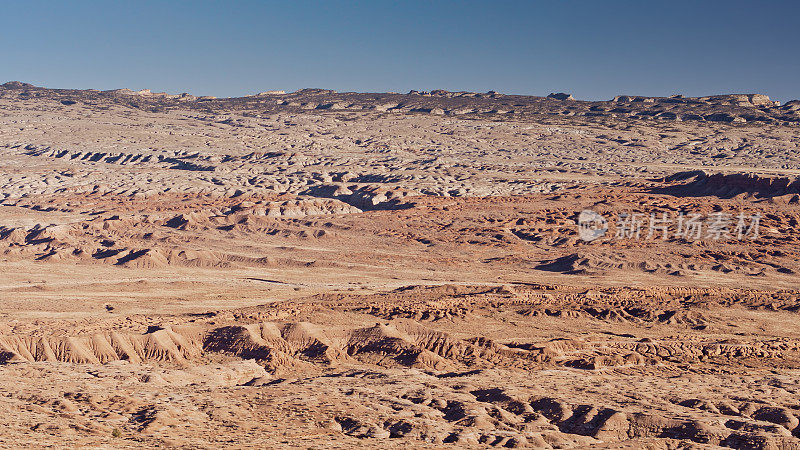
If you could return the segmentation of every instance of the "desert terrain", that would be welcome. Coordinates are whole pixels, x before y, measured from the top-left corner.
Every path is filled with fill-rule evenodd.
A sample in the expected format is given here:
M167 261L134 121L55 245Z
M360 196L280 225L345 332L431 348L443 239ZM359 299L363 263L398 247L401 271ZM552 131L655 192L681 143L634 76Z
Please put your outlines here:
M125 90L108 91L49 89L13 81L0 86L0 310L0 445L7 447L178 448L505 448L800 448L800 100L781 104L759 94L714 95L700 98L621 95L607 101L580 101L567 94L536 97L474 92L342 93L317 88L223 99ZM590 210L607 220L607 231L587 240L581 232L581 211ZM680 228L692 214L704 219L702 229Z

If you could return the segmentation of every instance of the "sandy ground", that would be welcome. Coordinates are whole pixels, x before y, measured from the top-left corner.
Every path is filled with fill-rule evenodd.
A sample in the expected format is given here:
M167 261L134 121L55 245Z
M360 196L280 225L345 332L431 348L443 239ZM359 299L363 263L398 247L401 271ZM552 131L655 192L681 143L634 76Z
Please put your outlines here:
M133 92L55 91L10 83L0 88L0 400L4 412L0 445L11 447L146 447L461 448L465 447L614 448L800 448L800 230L800 130L794 105L775 105L757 97L590 102L462 93L346 94L317 91L226 99L202 99ZM596 239L583 239L579 223L584 209L607 218L608 231ZM696 237L676 229L677 219L699 213L706 227ZM669 218L668 233L650 232L651 216ZM720 240L708 228L712 217L728 218ZM623 218L641 218L638 239Z

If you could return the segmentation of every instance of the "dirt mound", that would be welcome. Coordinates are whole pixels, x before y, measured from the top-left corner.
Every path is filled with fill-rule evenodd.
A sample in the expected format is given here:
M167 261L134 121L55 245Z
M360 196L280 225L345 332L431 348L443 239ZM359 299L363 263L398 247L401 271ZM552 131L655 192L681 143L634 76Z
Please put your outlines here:
M41 337L35 338L11 336L0 337L0 346L3 362L38 361L100 364L111 361L126 360L133 362L154 361L182 362L188 359L195 359L200 356L202 348L198 339L197 329L182 327L175 330L170 328L160 329L141 335L136 335L114 332L75 337Z
M800 177L795 179L783 177L768 177L750 174L710 174L700 171L678 173L664 179L665 182L681 181L691 179L688 183L666 187L655 188L653 192L686 197L715 196L722 198L731 198L742 195L751 196L758 198L769 198L786 196L788 202L796 204L800 199Z
M286 324L264 323L242 326L233 326L213 330L205 337L205 350L232 354L239 357L264 361L272 372L296 368L309 367L309 364L320 364L324 366L335 366L354 361L386 367L411 367L436 370L442 370L454 367L454 363L447 360L468 358L471 352L476 356L481 353L475 345L432 332L419 325L401 324L399 328L393 323L349 330L332 328L303 322Z

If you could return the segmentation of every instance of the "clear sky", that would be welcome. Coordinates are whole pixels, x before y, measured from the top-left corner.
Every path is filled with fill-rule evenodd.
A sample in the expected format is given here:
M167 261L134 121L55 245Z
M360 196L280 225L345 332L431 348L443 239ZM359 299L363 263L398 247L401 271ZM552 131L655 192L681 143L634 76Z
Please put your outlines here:
M318 87L347 91L470 90L539 95L562 91L572 93L577 99L608 99L618 94L670 95L679 93L692 96L725 93L763 93L782 101L800 98L800 0L692 0L406 1L202 1L44 1L5 1L0 8L0 81L19 80L47 87L112 89L123 87L202 95L239 96L267 90Z

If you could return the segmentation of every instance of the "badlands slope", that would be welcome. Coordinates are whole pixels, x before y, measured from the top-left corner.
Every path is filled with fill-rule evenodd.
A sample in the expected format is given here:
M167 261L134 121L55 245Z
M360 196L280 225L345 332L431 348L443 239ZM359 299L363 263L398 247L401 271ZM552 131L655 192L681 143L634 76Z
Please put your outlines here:
M225 99L128 91L54 90L13 82L0 86L0 400L4 412L0 442L4 446L183 447L425 448L502 447L575 448L800 448L800 103L777 104L760 95L658 98L622 95L608 102L582 102L560 94L548 98L441 91L388 94L339 93L316 89ZM620 214L677 217L679 213L734 217L725 237L648 234L646 222L638 239L624 232ZM584 208L608 218L609 232L593 241L581 240L577 220ZM737 215L760 215L759 232L736 236Z

